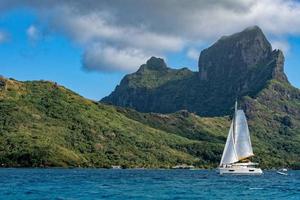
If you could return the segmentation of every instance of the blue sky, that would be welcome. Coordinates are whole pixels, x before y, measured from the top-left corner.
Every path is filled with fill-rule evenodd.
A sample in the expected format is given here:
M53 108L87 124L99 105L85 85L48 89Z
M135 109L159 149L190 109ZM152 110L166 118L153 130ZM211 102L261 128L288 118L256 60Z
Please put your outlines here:
M103 21L110 12L104 12L104 19L89 12L90 8L76 13L68 9L58 10L62 17L66 16L75 20L73 21L63 18L60 22L52 12L43 12L47 5L20 5L16 4L0 7L2 11L0 15L0 32L6 36L0 41L0 74L6 77L10 77L20 80L50 80L55 81L90 99L98 100L110 93L120 81L125 74L134 71L152 55L164 57L170 67L188 67L193 70L197 70L197 58L201 49L205 48L222 35L236 32L241 30L249 25L253 25L251 19L245 22L233 27L222 24L213 32L203 32L202 29L193 30L193 28L184 30L176 30L177 24L171 25L165 31L165 26L169 26L170 22L164 26L151 25L152 21L147 22L148 18L142 19L143 24L148 24L149 30L136 24L131 24L131 18L123 19L125 21L112 20ZM278 16L278 30L271 26L262 18L263 23L259 25L266 33L272 44L279 48L283 48L286 58L285 70L291 83L300 89L300 31L292 28L290 32L286 30L284 20L290 20L283 17ZM103 5L108 6L104 11L109 11L112 6L114 9L120 5ZM216 5L224 8L224 12L233 12L223 5ZM184 19L187 14L181 12L181 18L175 20ZM133 38L126 36L123 32L131 33ZM292 12L296 15L300 13L300 9ZM276 5L282 9L288 5ZM93 28L94 22L100 29ZM241 9L250 5L242 4ZM152 38L158 43L153 45ZM231 17L228 22L235 19ZM206 23L214 24L214 21ZM163 15L158 20L163 19ZM281 3L284 1L275 1Z
M82 50L63 35L52 33L47 34L42 40L36 41L30 41L26 35L26 31L30 25L35 24L37 20L35 15L33 13L26 10L14 10L13 12L8 12L0 17L0 29L10 33L8 41L0 45L0 74L6 77L10 77L19 80L52 80L73 90L81 95L91 99L98 100L111 92L123 76L125 73L103 73L96 71L89 71L82 68L81 63L81 58Z

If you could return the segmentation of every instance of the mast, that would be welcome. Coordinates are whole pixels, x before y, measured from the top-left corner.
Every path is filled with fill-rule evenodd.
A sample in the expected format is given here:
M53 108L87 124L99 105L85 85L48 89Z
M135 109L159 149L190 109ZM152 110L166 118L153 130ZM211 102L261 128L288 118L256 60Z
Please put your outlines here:
M236 119L237 105L237 99L235 102L235 108L233 118L233 140L235 144L235 138L236 132L235 134L236 130Z

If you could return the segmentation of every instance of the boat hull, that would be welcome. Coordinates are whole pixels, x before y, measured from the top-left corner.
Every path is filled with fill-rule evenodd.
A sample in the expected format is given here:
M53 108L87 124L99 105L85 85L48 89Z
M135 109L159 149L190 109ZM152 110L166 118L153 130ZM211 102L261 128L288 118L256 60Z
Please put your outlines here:
M233 166L235 167L220 167L218 170L220 175L262 175L263 173L263 172L260 168L250 167L239 167Z

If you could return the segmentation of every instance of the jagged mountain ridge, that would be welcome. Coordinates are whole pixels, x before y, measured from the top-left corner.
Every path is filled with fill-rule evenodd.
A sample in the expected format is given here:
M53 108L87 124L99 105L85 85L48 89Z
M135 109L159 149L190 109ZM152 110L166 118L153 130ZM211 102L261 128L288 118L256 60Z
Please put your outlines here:
M126 75L121 82L111 94L100 101L120 106L133 108L142 112L148 112L169 113L184 109L198 114L202 116L221 116L230 114L235 99L240 98L247 95L253 97L264 88L269 80L275 79L284 82L288 82L284 70L284 58L283 53L279 50L273 50L270 44L259 27L255 26L230 36L223 37L210 47L201 52L199 60L199 72L193 72L185 68L178 70L167 68L165 62L161 59L152 57L135 73Z

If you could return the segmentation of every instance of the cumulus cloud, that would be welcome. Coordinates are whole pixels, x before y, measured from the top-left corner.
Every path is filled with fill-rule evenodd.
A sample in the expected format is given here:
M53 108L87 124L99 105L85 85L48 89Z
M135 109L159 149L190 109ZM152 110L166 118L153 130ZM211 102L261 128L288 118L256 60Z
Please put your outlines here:
M102 46L98 44L86 50L83 56L82 61L83 67L89 70L100 70L106 72L122 71L131 72L135 71L139 65L145 61L151 55L146 55L144 52L137 49L130 48L126 49L119 49L111 47Z
M68 0L64 1L52 0L41 1L37 0L20 1L16 0L5 0L0 2L0 9L5 10L23 6L35 10L41 21L49 25L52 30L65 34L75 42L81 45L84 50L82 60L83 66L89 69L110 71L121 70L130 70L145 62L144 58L150 55L166 55L170 52L179 52L188 47L187 56L195 60L197 52L193 47L199 46L199 41L205 41L209 43L225 35L240 31L248 26L256 25L260 26L267 36L277 42L273 42L274 47L289 49L287 43L280 43L275 38L283 38L289 35L300 35L300 2L296 0L224 0L220 1L216 0L143 0L116 0L112 1L104 0L99 1L89 0L84 1L78 0ZM127 62L120 62L123 58ZM113 54L115 56L107 56Z
M190 48L187 52L187 56L191 59L196 60L198 60L200 52L196 49L194 48Z
M83 44L88 44L92 42L104 40L105 43L117 45L122 47L127 46L138 48L145 48L148 50L165 51L163 50L173 51L177 51L182 48L184 43L180 37L176 37L171 34L159 34L146 29L142 27L126 26L121 25L123 24L113 24L109 19L114 17L107 18L102 12L96 13L90 13L79 15L74 13L68 8L64 8L60 10L67 14L68 18L60 18L61 16L57 15L57 20L55 20L55 26L58 27L77 41Z

